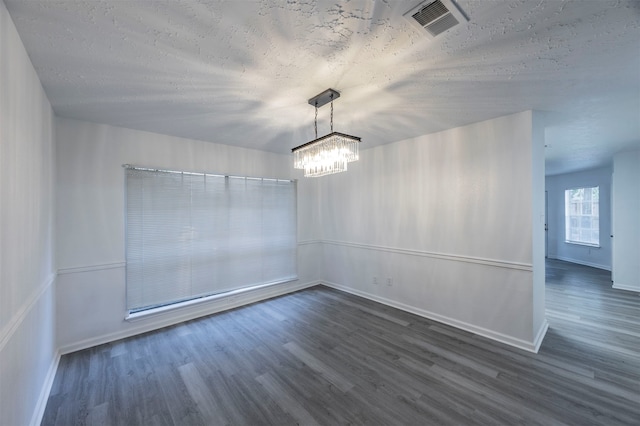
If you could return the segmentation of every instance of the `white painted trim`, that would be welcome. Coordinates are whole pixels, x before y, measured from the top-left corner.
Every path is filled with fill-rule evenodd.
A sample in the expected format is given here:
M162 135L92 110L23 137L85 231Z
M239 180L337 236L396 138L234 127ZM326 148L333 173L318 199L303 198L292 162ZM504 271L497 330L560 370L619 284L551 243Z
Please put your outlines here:
M537 342L530 342L500 333L471 324L425 310L409 305L365 292L334 283L323 281L322 284L327 286L390 306L413 314L440 322L499 342L531 352L536 353L539 345L540 345L547 329L543 327L544 331L538 333L540 340Z
M539 350L548 330L549 326L549 324L546 318L545 318L543 323L540 328L533 342L533 346L534 348L533 352L537 354Z
M129 337L158 329L193 319L209 315L286 294L321 284L320 280L311 282L300 283L293 285L278 285L270 287L268 292L260 291L239 295L232 300L223 304L220 299L218 304L213 303L209 304L200 305L198 309L193 309L178 315L159 315L156 318L153 322L119 331L98 336L61 347L59 350L62 355L117 340Z
M58 270L58 275L72 274L79 273L98 271L112 269L124 268L126 266L126 262L122 261L123 262L116 262L92 265L64 268Z
M635 292L640 294L640 288L636 286L634 286L623 284L616 282L612 285L612 289L616 289L628 291Z
M58 368L61 357L59 350L55 355L51 363L41 390L30 424L32 426L37 426L41 424L46 407Z
M58 269L57 274L60 275L90 272L122 268L126 267L126 261L121 261L117 262L113 262L91 265L80 266L65 268ZM322 240L306 240L297 242L298 246L307 245L317 244L322 243Z
M561 256L557 256L553 257L552 256L548 256L548 258L550 258L568 262L582 265L604 270L611 271L611 267L610 266L602 265L585 261L570 258Z
M22 323L33 307L38 301L42 295L46 292L56 279L56 276L53 272L39 287L32 292L30 296L0 332L0 350L1 352L13 336L13 335Z
M114 262L91 265L80 266L65 268L58 269L57 273L60 275L88 272L98 271L112 269L116 269L126 267L126 261L120 261L118 262ZM322 240L305 240L297 242L298 246L316 244L322 243Z
M570 244L580 246L584 246L590 248L597 248L599 249L603 247L599 244L594 244L582 242L572 241L568 240L564 240L565 245L566 244Z
M203 304L219 302L233 303L239 297L243 296L244 294L253 292L270 287L290 283L298 280L298 277L287 280L240 288L222 293L188 300L138 312L128 314L125 318L126 321L133 322L160 315L170 312L174 312Z
M358 248L368 250L372 250L389 252L399 254L432 258L459 262L463 262L495 267L527 271L532 272L533 268L532 264L523 263L485 258L459 255L444 253L410 249L406 249L391 247L332 240L321 240L322 243L340 246Z
M298 244L299 246L303 245L307 245L318 244L322 243L322 240L302 240L304 241L299 241Z

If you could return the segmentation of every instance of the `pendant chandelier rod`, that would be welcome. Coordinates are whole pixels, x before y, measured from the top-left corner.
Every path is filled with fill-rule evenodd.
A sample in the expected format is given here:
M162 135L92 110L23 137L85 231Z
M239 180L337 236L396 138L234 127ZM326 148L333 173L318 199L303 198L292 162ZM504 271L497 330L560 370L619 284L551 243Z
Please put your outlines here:
M330 95L330 132L333 133L333 123L334 107L333 102L334 98L334 94L332 92ZM316 99L314 104L315 108L314 127L315 139L319 138L318 137L318 129L317 125L318 117L318 100Z
M315 117L314 121L315 139L319 138L318 137L317 123L318 115L318 102L316 99L315 104Z
M331 105L330 122L330 130L332 134L333 132L333 113L334 109L333 104L333 93L331 93ZM316 137L317 139L317 136Z

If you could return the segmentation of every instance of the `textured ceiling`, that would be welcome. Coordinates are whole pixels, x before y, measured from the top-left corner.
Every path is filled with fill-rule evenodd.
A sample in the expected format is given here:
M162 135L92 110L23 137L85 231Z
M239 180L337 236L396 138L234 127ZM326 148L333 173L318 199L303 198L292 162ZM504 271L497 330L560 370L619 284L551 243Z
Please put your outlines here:
M313 138L314 110L306 100L331 86L343 95L335 103L335 130L363 137L362 149L530 109L549 111L551 120L546 132L547 174L578 170L607 164L613 152L640 146L640 1L568 0L457 0L468 21L431 40L402 16L420 1L367 0L333 1L63 0L4 0L57 115L177 136L282 153ZM328 106L319 110L319 134L328 133Z

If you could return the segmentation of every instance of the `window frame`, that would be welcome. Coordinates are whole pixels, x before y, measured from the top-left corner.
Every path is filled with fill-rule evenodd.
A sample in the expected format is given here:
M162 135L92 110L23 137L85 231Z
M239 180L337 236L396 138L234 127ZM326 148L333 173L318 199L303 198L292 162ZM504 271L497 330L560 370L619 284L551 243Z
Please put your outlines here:
M256 289L298 280L297 247L297 180L239 176L157 169L124 165L125 191L124 227L126 268L125 273L125 319L129 320L213 300L231 297L231 301L239 294ZM169 206L177 202L181 215L188 211L189 218L190 256L189 282L191 287L198 287L202 282L212 290L205 293L183 295L168 302L146 305L135 302L130 292L139 290L130 285L150 285L139 282L141 277L135 277L133 271L144 263L145 256L151 256L145 246L145 240L131 241L141 237L134 233L144 233L143 226L134 222L140 217L133 217L132 212L143 217L145 208L152 206L146 214L157 215L154 198L144 199L150 188L162 191L168 189L152 187L155 183L162 186L162 175L179 176L183 183L188 177L188 188L181 184L181 190L189 192L189 202L168 200ZM257 247L260 258L259 272L250 278L252 282L237 279L247 270L255 267L255 263L249 268L242 266L224 276L222 282L208 275L203 279L201 274L193 265L202 265L200 259L204 256L217 266L211 266L218 275L218 267L226 268L235 243L239 237L246 238L250 245L256 239L262 239ZM205 213L206 226L219 227L230 250L222 263L213 259L220 254L220 247L210 248L211 229L204 247L198 241L199 232L193 228L195 214L201 221L203 204L212 210ZM241 222L242 227L253 225L242 237L229 228L234 208L238 209L241 219L248 219L244 214L247 210L252 223ZM217 181L219 191L215 194L199 191L189 185L196 184L207 188L207 179ZM140 174L156 180L147 190L138 188L134 179L141 180ZM252 192L243 192L242 188L229 184L230 179L236 182L245 182ZM237 252L232 260L241 265L245 254ZM171 220L182 221L171 209L166 215ZM281 258L273 263L274 253L280 253ZM208 197L218 197L216 201L227 200L219 204ZM225 216L230 220L219 222L221 216ZM175 244L183 244L181 239L174 239ZM184 286L182 282L175 282L176 287ZM239 201L228 201L237 196ZM273 226L282 228L274 231ZM140 242L143 247L135 247ZM197 182L201 177L204 183ZM234 186L237 192L231 193ZM135 250L147 253L142 255ZM155 234L158 228L152 228ZM255 276L262 277L256 281ZM273 211L274 205L278 213Z
M601 248L600 239L600 185L594 185L590 186L578 186L564 189L564 207L565 237L564 242L568 244L584 246L595 248ZM586 201L582 200L578 203L570 203L569 197L572 191L583 190L583 192L590 191L593 193L593 189L597 189L598 198L597 201L591 200ZM597 230L598 239L596 243L580 239L581 232L587 230L593 236L594 230ZM589 227L581 226L585 218L589 218ZM597 228L593 226L593 222L594 218L598 220ZM595 205L597 205L597 214L593 214ZM578 236L576 240L570 237L576 235L576 231ZM577 222L575 226L572 225L573 219Z

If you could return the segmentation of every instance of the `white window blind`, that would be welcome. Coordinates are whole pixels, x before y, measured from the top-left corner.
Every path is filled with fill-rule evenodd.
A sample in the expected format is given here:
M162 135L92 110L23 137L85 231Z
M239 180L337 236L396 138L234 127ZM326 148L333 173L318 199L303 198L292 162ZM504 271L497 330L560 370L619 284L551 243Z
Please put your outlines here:
M248 287L292 280L297 278L296 257L297 238L296 205L296 184L292 181L151 170L127 167L126 172L126 263L127 306L129 313Z

